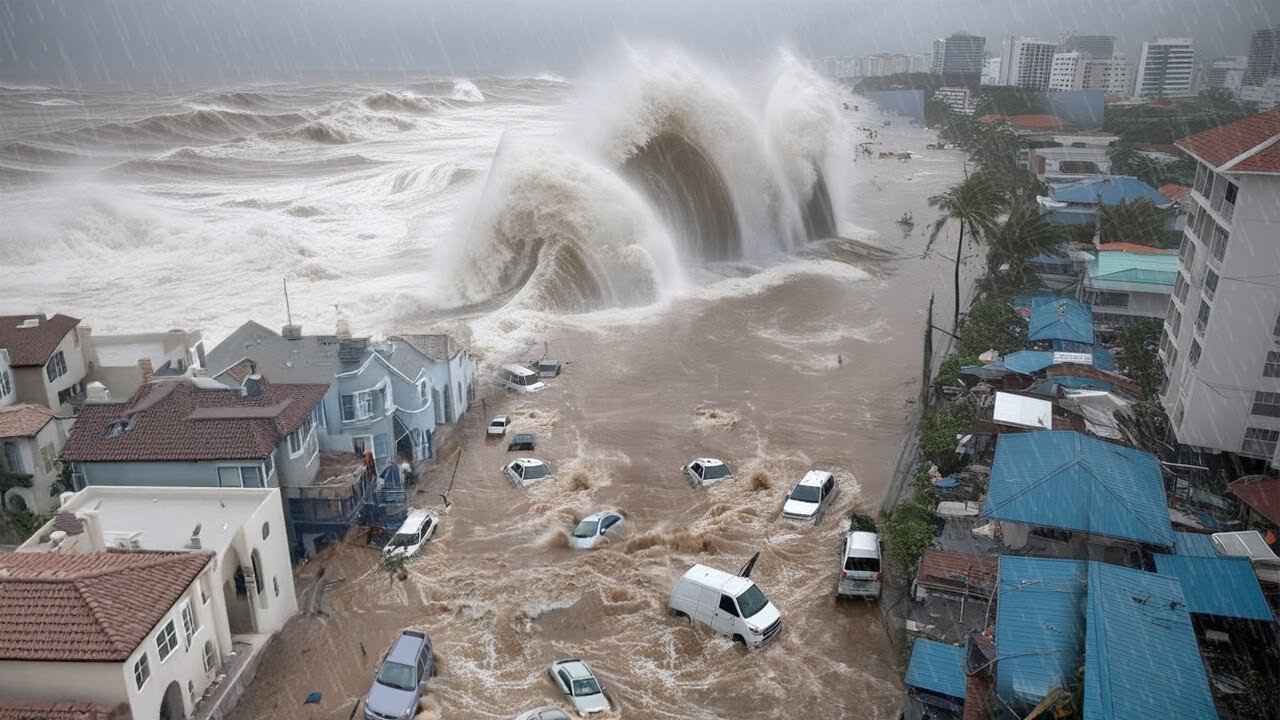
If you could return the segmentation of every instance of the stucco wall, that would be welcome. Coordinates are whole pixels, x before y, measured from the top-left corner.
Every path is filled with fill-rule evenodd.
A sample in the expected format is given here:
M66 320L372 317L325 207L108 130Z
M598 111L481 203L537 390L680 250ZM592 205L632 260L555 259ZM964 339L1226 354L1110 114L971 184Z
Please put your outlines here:
M207 641L213 641L215 657L220 658L224 651L219 647L214 626L215 617L210 604L201 602L197 578L165 617L154 626L145 639L121 668L129 702L135 718L158 718L165 691L171 682L177 682L184 705L184 714L189 714L194 708L195 702L209 686L216 671L206 672L204 666L204 646ZM171 620L174 624L179 644L164 660L160 660L156 637ZM190 603L199 626L188 643L179 609L184 601ZM143 654L147 654L150 667L150 677L140 690L136 685L133 670L134 665ZM211 569L207 567L203 573L210 573Z
M263 466L262 461L227 461L223 462L160 462L78 463L88 485L181 487L218 487L218 466L237 464ZM277 486L276 478L266 478L268 486Z
M52 702L83 701L111 705L129 701L124 679L123 665L119 663L70 662L40 662L0 661L0 697L9 700L47 703Z

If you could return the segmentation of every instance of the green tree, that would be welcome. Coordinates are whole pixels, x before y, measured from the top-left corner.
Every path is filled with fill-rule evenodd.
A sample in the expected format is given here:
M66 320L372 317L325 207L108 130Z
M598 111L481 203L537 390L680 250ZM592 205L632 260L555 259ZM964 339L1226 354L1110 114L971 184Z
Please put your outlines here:
M1027 340L1027 323L1012 307L1008 298L996 295L985 295L971 306L960 329L956 352L960 355L975 357L992 348L1002 355L1024 348Z
M1157 207L1149 198L1140 198L1133 202L1124 201L1114 205L1099 205L1099 231L1100 241L1104 243L1119 242L1127 242L1156 247L1177 247L1178 233L1170 231L1170 224L1177 212L1171 208L1163 209Z
M960 267L965 248L966 229L975 241L980 241L995 233L1001 209L1001 198L982 175L972 175L958 185L929 199L930 205L941 210L942 214L935 223L926 247L926 253L949 222L956 222L959 226L956 254L954 260L954 295L953 328L958 328L960 308Z
M924 460L935 465L945 474L959 466L962 456L956 453L957 436L973 433L975 418L975 408L968 402L953 402L938 410L926 412L921 419L919 435L920 453Z
M893 572L892 576L902 582L909 580L913 569L925 550L929 548L938 529L938 521L931 494L918 493L909 500L896 507L892 513L883 519L881 525L884 538L887 565Z
M1050 221L1047 214L1032 197L1018 196L1014 201L1005 220L991 238L987 255L988 277L1005 287L1013 289L1022 288L1032 280L1034 274L1027 269L1026 263L1035 256L1052 250L1068 238L1066 226Z
M1161 322L1153 319L1144 319L1125 328L1120 335L1121 348L1117 356L1119 370L1142 387L1144 399L1149 400L1155 399L1164 377L1163 365L1157 355L1157 351L1162 330Z

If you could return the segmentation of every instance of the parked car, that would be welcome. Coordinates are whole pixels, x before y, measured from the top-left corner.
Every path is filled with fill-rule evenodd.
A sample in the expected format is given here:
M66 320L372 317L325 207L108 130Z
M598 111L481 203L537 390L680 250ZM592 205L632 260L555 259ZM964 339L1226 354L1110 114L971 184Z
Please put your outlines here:
M528 432L515 433L508 446L508 451L533 451L536 447L536 433Z
M413 717L417 712L429 678L436 674L431 640L424 632L406 629L402 631L386 655L364 700L364 717L368 720L402 720Z
M549 706L546 706L525 712L516 717L515 720L571 720L570 716L561 709Z
M533 393L545 389L546 385L539 378L539 374L531 369L518 365L506 365L499 371L499 381L503 386L521 393Z
M710 458L698 458L683 467L683 471L692 484L696 486L705 487L726 479L734 479L727 465L718 459Z
M678 581L668 603L669 612L678 617L688 617L690 621L704 625L753 649L763 646L777 637L781 629L780 613L748 576L755 561L754 557L741 572L736 575L700 564L694 565Z
M406 519L384 547L383 557L401 556L407 559L417 553L421 548L433 535L438 525L438 518L434 514L424 510L414 510L409 513Z
M526 487L537 482L554 478L549 469L542 461L532 458L519 458L505 465L504 471L510 481L518 487Z
M810 470L792 490L783 506L782 515L785 519L804 521L816 521L838 491L838 486L832 473L824 471Z
M512 418L508 415L500 415L494 417L487 429L487 436L504 436L508 429L512 423Z
M615 511L604 511L588 516L576 525L569 538L570 546L577 549L589 549L594 546L597 540L622 523L623 519L622 515Z
M561 361L554 359L543 359L538 362L538 373L541 378L557 378L561 371Z
M572 658L553 662L548 671L559 689L564 693L578 713L589 716L611 711L611 705L604 692L604 688L589 666L580 659Z
M837 598L860 597L867 599L877 599L881 591L882 578L881 565L882 549L877 533L852 530L846 537L837 587Z

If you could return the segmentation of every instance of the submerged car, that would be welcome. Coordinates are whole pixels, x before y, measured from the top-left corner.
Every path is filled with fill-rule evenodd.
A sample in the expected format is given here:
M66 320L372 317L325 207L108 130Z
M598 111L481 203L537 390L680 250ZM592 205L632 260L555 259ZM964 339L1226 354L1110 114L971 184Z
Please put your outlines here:
M489 436L503 436L512 423L512 418L508 415L500 415L494 417L487 429L486 434Z
M561 362L556 359L544 359L539 361L537 367L540 378L553 378L558 377L561 371Z
M438 519L434 514L424 510L416 510L409 513L406 519L384 547L383 552L384 557L400 556L406 559L416 554L421 548L433 535L438 525Z
M609 531L622 523L623 517L617 511L604 511L588 516L576 525L569 537L570 546L577 549L590 549L602 537L606 535Z
M510 481L518 487L524 487L553 477L549 469L542 461L532 458L519 458L505 465L504 471Z
M553 662L548 671L563 694L564 693L578 713L587 716L608 712L611 708L610 702L604 693L604 688L588 665L583 660L572 658Z
M416 715L429 678L435 675L434 656L430 639L424 632L413 630L403 630L386 655L364 700L364 717L368 720L404 720Z
M801 480L790 493L783 506L782 515L785 519L804 521L816 521L838 491L838 486L832 473L824 471L810 470Z
M683 468L683 472L693 485L703 487L711 485L722 480L734 478L728 467L720 460L712 458L697 458Z
M509 444L508 451L532 451L536 449L536 435L531 432L521 432L515 434Z
M561 709L549 706L545 706L524 712L515 718L515 720L571 720L570 716Z

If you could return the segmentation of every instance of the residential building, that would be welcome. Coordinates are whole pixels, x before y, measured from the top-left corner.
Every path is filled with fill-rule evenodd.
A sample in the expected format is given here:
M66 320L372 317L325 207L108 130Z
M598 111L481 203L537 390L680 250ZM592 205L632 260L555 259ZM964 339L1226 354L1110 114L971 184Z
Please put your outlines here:
M1101 179L1110 173L1111 163L1108 149L1104 146L1077 147L1065 146L1059 147L1028 148L1028 169L1042 181L1051 184L1071 183Z
M963 706L966 690L965 647L950 645L926 638L919 638L912 643L910 661L903 681L905 686L918 695L923 694L928 695L927 704L933 706L943 703L957 702Z
M980 81L982 85L995 85L999 84L1001 61L999 56L984 58L982 73Z
M841 57L826 57L814 59L811 63L814 70L822 76L832 79L838 79L856 76L860 74L857 67L858 59L853 57L843 56Z
M1160 395L1178 442L1213 451L1225 451L1259 459L1280 468L1280 258L1275 239L1280 236L1280 112L1279 108L1178 140L1177 145L1197 161L1197 173L1191 196L1196 208L1186 225L1179 255L1180 287L1168 309L1160 351L1167 378Z
M1098 250L1086 265L1081 285L1083 299L1092 306L1096 324L1112 326L1124 326L1143 319L1161 320L1165 317L1173 291L1187 293L1186 284L1178 285L1178 259L1176 251L1138 253Z
M1239 96L1242 86L1247 64L1247 58L1241 57L1221 57L1211 61L1205 69L1205 87L1211 89L1220 89L1228 91L1235 96Z
M0 348L0 407L12 404L17 402L17 391L14 378L13 370L11 366L7 349Z
M1191 38L1156 38L1143 44L1136 77L1135 96L1144 99L1157 99L1187 97L1193 95L1192 86L1194 71L1194 51Z
M42 405L63 416L69 416L73 413L72 400L84 395L86 370L78 327L81 320L60 314L50 317L38 315L0 316L0 349L7 350L13 387L17 396L17 401Z
M1259 111L1266 111L1274 108L1280 104L1280 76L1266 80L1262 85L1242 85L1240 96L1241 101L1253 104Z
M1040 90L1049 89L1054 54L1057 47L1054 43L1027 37L1016 37L1010 36L1003 40L1000 69L1000 85L1014 86Z
M982 73L985 54L985 38L961 31L952 34L943 40L934 40L932 69L935 74L970 77L975 81L979 80Z
M92 328L81 325L80 330L87 374L86 382L100 382L109 394L119 398L128 398L152 375L163 377L183 375L189 368L202 365L203 349L200 331L189 332L175 329L164 333L151 333L108 335L94 334Z
M1280 78L1280 24L1271 27L1258 30L1252 34L1249 53L1247 58L1245 74L1242 80L1242 85L1258 87L1265 85L1268 80Z
M1126 97L1133 96L1136 71L1135 65L1127 59L1127 55L1121 51L1107 58L1090 58L1084 62L1084 70L1080 89L1104 91L1104 95Z
M935 39L932 44L930 72L933 74L942 74L944 65L946 40L942 39Z
M1049 198L1038 198L1041 206L1050 211L1052 220L1064 224L1096 224L1099 208L1104 205L1115 205L1125 202L1131 203L1143 199L1149 200L1161 208L1171 207L1173 202L1142 181L1130 176L1110 176L1097 180L1092 180L1049 189Z
M943 87L934 92L934 98L940 100L946 104L956 113L970 115L973 113L973 107L971 103L971 94L969 88L965 87Z
M1055 91L1069 91L1083 89L1083 82L1085 74L1086 58L1079 52L1059 52L1052 56L1050 75L1048 89Z
M56 495L68 489L61 483L61 463L57 459L67 436L62 424L49 409L41 405L25 403L0 406L0 474L0 510L45 513L56 504Z
M1116 40L1114 36L1096 35L1083 35L1068 33L1061 38L1060 47L1062 52L1072 52L1079 53L1082 57L1100 59L1110 58L1115 52L1115 44Z

